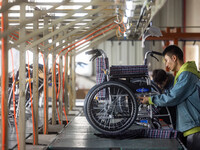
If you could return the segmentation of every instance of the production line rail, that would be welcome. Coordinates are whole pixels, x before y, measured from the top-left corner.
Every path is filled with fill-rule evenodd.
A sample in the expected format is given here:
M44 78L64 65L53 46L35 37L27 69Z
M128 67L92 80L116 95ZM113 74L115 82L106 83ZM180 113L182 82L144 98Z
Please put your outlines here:
M78 115L80 116L75 117L64 129L62 133L57 136L56 140L49 145L48 149L51 150L85 150L83 149L92 150L131 150L138 149L143 150L156 149L163 150L161 149L179 150L183 149L183 148L177 139L159 139L143 138L129 139L125 139L121 140L117 138L102 138L95 135L95 133L99 133L95 130L94 130L83 115ZM131 128L129 129L135 129L142 128L144 127L140 126L133 124Z

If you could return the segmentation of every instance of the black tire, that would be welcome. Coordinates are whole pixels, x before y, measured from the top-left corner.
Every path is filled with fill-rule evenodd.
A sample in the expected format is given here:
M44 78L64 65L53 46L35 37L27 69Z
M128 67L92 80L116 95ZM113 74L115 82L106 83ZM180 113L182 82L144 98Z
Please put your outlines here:
M137 117L138 107L136 99L133 93L130 89L130 88L123 84L118 82L113 81L109 81L95 86L89 91L85 99L84 110L85 115L88 121L95 129L104 134L114 135L122 133L123 131L127 129L132 125L136 118ZM99 94L100 92L105 93L103 96Z
M151 122L153 123L155 129L161 129L162 127L159 121L155 121Z

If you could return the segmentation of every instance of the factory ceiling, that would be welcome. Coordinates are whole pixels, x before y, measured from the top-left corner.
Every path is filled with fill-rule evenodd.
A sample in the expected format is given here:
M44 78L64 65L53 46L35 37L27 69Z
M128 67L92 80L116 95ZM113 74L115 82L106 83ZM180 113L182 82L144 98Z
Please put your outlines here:
M0 13L4 13L8 12L7 23L8 25L6 30L0 34L0 37L8 37L10 43L9 48L15 48L20 50L19 45L24 42L26 42L26 50L30 50L37 45L41 51L48 50L48 53L63 53L69 48L66 46L79 40L84 41L84 44L79 44L76 49L78 51L82 51L88 48L92 48L104 41L114 37L120 39L130 39L135 40L140 38L150 24L155 15L164 5L167 0L57 0L56 2L53 0L8 0L8 4L4 0L0 9ZM25 28L25 35L20 35L20 30Z

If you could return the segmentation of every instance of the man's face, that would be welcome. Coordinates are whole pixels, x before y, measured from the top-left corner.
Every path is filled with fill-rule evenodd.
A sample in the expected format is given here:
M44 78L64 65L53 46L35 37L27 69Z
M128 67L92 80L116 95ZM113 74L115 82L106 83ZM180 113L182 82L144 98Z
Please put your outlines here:
M173 55L171 57L167 55L164 56L165 62L166 67L167 67L172 71L176 71L176 65L177 65L176 61L176 57L177 56Z

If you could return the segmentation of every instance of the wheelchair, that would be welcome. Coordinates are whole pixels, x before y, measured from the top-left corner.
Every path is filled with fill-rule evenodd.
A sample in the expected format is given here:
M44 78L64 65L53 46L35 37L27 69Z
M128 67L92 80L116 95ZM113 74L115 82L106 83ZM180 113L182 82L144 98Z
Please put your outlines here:
M160 129L161 125L158 118L161 116L168 116L172 125L172 121L170 113L166 106L167 114L160 115L158 109L154 106L150 105L140 104L138 97L152 96L153 95L161 94L161 91L154 82L152 82L148 74L147 59L148 55L158 60L154 55L162 55L161 53L154 51L148 51L145 55L144 61L144 65L113 66L109 67L109 63L108 58L106 54L103 50L99 49L89 51L85 53L93 56L90 60L96 60L96 79L97 84L91 88L85 98L84 105L84 113L86 118L93 128L100 132L104 134L111 135L117 135L122 133L130 127L133 123L145 125L149 128L155 128ZM146 120L145 124L142 120Z

